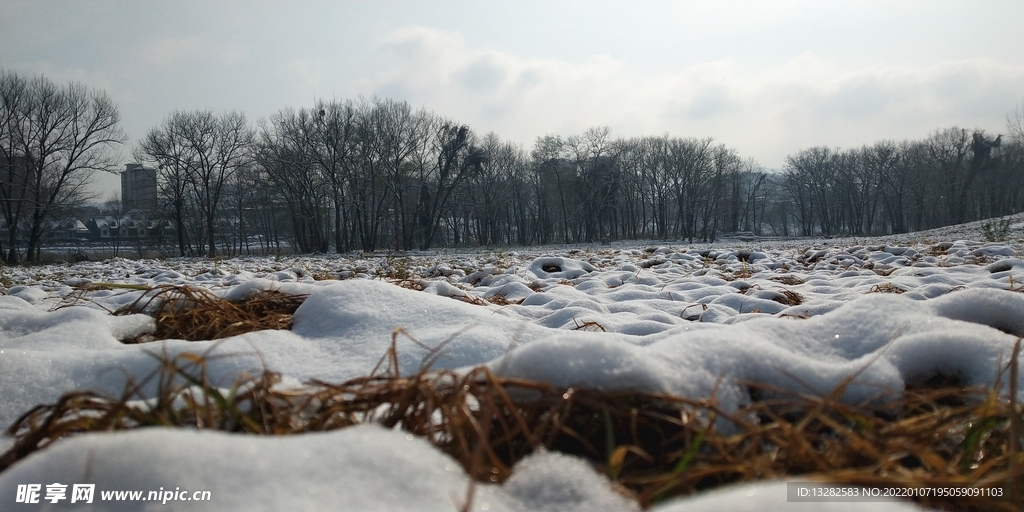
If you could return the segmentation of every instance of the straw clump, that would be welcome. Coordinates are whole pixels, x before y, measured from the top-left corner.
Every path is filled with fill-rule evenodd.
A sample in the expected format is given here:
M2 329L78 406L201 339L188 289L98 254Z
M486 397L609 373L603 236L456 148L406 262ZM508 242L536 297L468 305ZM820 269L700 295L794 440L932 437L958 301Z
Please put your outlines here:
M148 289L135 301L113 312L116 316L141 313L153 316L156 321L156 333L125 342L136 343L164 339L180 339L192 341L213 340L265 329L290 329L295 312L308 295L288 294L275 290L260 291L242 300L229 301L204 288L165 285Z
M399 428L425 439L458 461L477 482L500 482L508 478L516 461L541 448L585 457L621 491L646 507L665 499L727 484L797 476L810 480L906 487L948 484L1005 486L1008 493L1021 483L1019 407L992 390L956 387L911 390L884 405L851 405L838 402L843 386L827 397L796 394L748 382L753 402L737 411L723 411L713 398L697 400L657 393L553 387L546 383L499 377L483 366L466 372L424 371L408 376L398 374L395 344L372 375L339 383L312 381L300 388L281 388L278 375L269 371L240 379L229 390L210 386L205 359L196 355L162 356L159 369L113 398L89 392L69 392L53 404L36 406L7 429L17 442L0 459L0 471L62 437L88 432L130 429L153 425L182 426L265 435L289 435L337 429L368 422ZM923 503L952 510L1020 510L1022 502L1019 492L1014 501L984 502L976 499L916 498ZM156 381L159 392L155 399L140 400L140 390Z

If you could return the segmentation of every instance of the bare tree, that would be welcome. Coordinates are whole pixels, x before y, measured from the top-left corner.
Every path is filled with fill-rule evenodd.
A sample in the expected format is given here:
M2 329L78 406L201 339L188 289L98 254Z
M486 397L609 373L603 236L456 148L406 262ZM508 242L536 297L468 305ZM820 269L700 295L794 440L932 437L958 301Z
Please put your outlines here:
M608 126L590 127L579 135L574 135L567 138L564 146L575 168L575 184L574 191L577 196L578 210L582 217L582 233L576 237L589 241L600 240L616 236L615 229L617 222L617 199L620 182L617 160L620 151L619 146L610 136L611 130Z
M512 225L518 223L523 216L523 212L516 212L516 208L521 208L524 196L520 193L522 174L525 163L525 154L520 147L509 142L503 142L495 133L488 133L479 144L483 155L481 162L480 172L473 174L470 180L470 186L466 189L464 210L472 215L475 238L480 245L490 245L512 241Z
M785 188L795 207L793 214L803 236L814 234L816 224L825 234L829 234L830 226L828 220L828 194L834 175L833 171L835 156L835 152L827 147L815 147L798 152L788 157L784 173Z
M942 185L938 193L937 201L931 202L932 207L928 216L934 220L929 224L945 225L961 223L967 218L966 206L966 192L973 178L969 165L971 149L971 135L967 130L955 127L935 132L925 140L926 160L930 177L929 182Z
M448 214L451 199L459 186L481 171L487 155L475 145L475 137L466 125L461 125L448 121L441 121L436 128L432 142L436 157L436 165L431 168L421 181L419 201L417 205L417 215L420 233L420 250L428 249L434 242L444 217Z
M335 101L327 102L319 101L314 107L315 116L310 139L310 150L316 162L323 171L325 179L329 182L334 224L334 239L336 252L341 252L346 248L345 223L344 215L347 198L346 182L350 179L354 165L355 142L357 137L359 114L356 104L351 101Z
M902 233L906 231L906 214L909 198L909 191L910 169L907 162L908 143L897 144L893 141L882 141L870 146L866 146L860 151L865 166L875 177L877 181L878 191L877 197L881 200L884 219L883 224L888 224L882 231L892 233Z
M573 189L575 182L575 170L568 159L568 153L565 140L556 135L546 135L537 138L531 155L539 187L539 193L542 203L556 202L561 219L560 230L551 230L554 236L561 234L564 243L571 243L570 218L575 215L575 196ZM541 215L546 220L550 215Z
M330 225L326 214L332 193L330 183L318 162L316 135L317 116L307 109L297 111L286 109L271 116L268 122L261 121L255 157L263 172L287 206L290 213L292 245L300 252L325 252L328 246Z
M119 126L120 118L117 108L106 93L74 82L61 88L42 76L27 81L12 73L0 71L0 90L3 97L1 119L4 125L0 132L5 177L0 190L3 211L8 227L8 263L16 263L19 258L17 247L19 233L26 239L26 261L37 261L46 222L57 210L66 209L87 199L86 187L95 170L113 172L119 162L114 148L124 143L125 136Z
M103 203L103 212L113 219L114 223L111 227L111 234L113 238L113 256L118 258L122 239L122 235L124 231L123 226L125 219L123 204L120 194L116 193Z
M8 254L2 258L9 263L16 263L18 259L17 242L18 228L22 224L21 220L30 207L27 197L29 191L27 185L29 178L27 159L22 152L21 134L23 118L30 102L28 80L13 73L2 71L0 75L0 136L0 154L2 158L0 170L0 203L6 223Z
M1014 108L1012 112L1007 114L1007 128L1009 132L1009 136L1012 141L1019 143L1024 143L1024 99Z
M697 233L699 215L716 172L713 142L711 138L700 139L689 138L685 139L670 139L668 147L669 163L669 178L672 189L676 193L677 229L681 236L692 242Z
M1024 211L1024 101L1023 99L1007 117L1007 126L1009 139L1004 150L1005 161L1004 166L1011 182L1004 185L1004 189L1011 195L1007 199L1008 205L1007 209L1011 211Z
M174 112L161 126L151 129L139 146L138 157L156 162L161 170L166 170L165 179L171 186L178 208L178 224L184 226L183 211L189 198L196 207L203 222L199 231L205 238L205 252L210 258L216 255L216 237L219 208L227 185L234 174L251 160L253 133L244 115L237 112L230 112L217 116L208 111Z
M184 256L190 253L190 245L187 240L186 218L190 205L188 193L188 175L191 163L194 159L194 151L184 138L183 130L186 126L183 113L175 112L164 122L163 128L151 128L135 150L135 157L139 162L148 161L157 164L157 172L159 195L163 200L162 205L174 222L176 233L179 255Z

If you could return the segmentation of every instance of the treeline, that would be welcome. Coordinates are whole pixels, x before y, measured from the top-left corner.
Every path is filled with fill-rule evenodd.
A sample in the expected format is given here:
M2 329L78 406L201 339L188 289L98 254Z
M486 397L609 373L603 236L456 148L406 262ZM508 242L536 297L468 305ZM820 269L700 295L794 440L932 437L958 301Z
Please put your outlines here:
M651 137L615 138L608 127L593 127L579 134L539 136L530 151L490 133L481 136L465 125L401 101L378 99L319 101L306 108L282 110L253 124L241 113L175 112L149 131L134 147L135 159L156 169L160 202L159 215L175 228L164 242L181 256L274 252L290 248L302 253L423 249L435 247L597 242L624 239L714 240L723 233L746 231L759 235L872 235L928 228L1024 211L1024 139L1021 108L1009 116L1009 136L991 138L981 130L944 129L918 141L885 141L855 149L815 147L790 155L782 171L771 171L710 138ZM11 73L2 74L4 172L18 174L18 162L28 162L34 170L22 175L42 178L38 187L12 174L4 178L4 208L40 209L42 218L82 198L81 185L93 169L112 170L109 148L123 141L117 126L117 110L104 94L74 85L61 89L40 78L27 81ZM109 122L85 124L96 128L91 135L81 130L48 130L44 111L20 106L18 88L83 94L94 114ZM32 222L5 211L8 262L18 260L16 231L32 228ZM60 133L79 133L79 143L64 142L65 152L42 150Z
M283 109L235 140L251 140L246 163L236 165L230 197L232 238L216 245L243 251L242 241L256 234L261 241L285 239L300 252L428 248L438 246L573 243L633 239L714 240L724 232L748 231L761 236L874 235L924 229L1024 211L1024 138L1011 122L1009 140L959 128L940 130L920 141L883 141L856 149L810 148L789 156L783 170L774 173L710 138L651 137L614 138L608 127L595 127L571 136L547 135L538 138L530 152L491 133L479 137L467 126L393 99L322 101L304 109ZM175 114L147 136L147 141L182 131L178 119L212 115L207 113ZM154 150L139 154L163 165L163 190L176 191L175 160L160 159ZM193 188L195 211L212 212L204 203L209 186ZM211 237L205 248L193 247L192 252L208 253L215 242ZM217 229L214 217L207 217L206 229ZM178 219L199 218L187 212ZM186 162L181 169L200 168Z
M843 150L821 147L807 149L789 157L781 177L783 188L782 198L790 203L789 209L799 235L826 234L866 235L915 231L1005 215L1024 210L1024 159L1019 121L1015 130L1011 115L1010 130L1014 132L1011 142L1003 143L1002 134L991 140L984 132L952 128L937 131L921 141L884 141L857 149Z

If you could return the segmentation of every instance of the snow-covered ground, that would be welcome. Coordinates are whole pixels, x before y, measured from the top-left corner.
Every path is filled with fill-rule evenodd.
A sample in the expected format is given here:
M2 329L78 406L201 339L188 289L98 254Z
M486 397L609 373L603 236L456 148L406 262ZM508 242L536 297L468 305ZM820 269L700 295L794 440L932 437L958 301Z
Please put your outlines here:
M893 237L756 242L724 241L710 245L656 242L591 246L364 255L210 260L122 260L24 268L3 268L0 278L0 424L7 425L37 404L51 403L68 390L93 390L119 396L129 376L145 376L160 364L152 353L232 354L210 360L209 369L221 385L265 365L294 383L315 379L339 381L368 374L388 348L397 327L421 343L399 336L399 362L404 375L419 370L430 347L447 344L432 368L460 368L489 364L496 373L568 386L661 391L698 399L714 393L725 408L742 407L750 398L738 381L758 381L801 392L826 393L857 372L844 397L853 402L941 374L957 374L970 383L992 385L1024 328L1024 218L1016 216L1007 242L983 243L979 223ZM159 429L85 435L62 441L0 473L0 509L91 508L70 502L72 484L96 484L95 510L150 510L167 506L152 502L99 502L101 490L210 490L212 502L170 502L173 510L458 510L465 497L468 479L457 463L418 438L368 425L328 433L274 438ZM119 288L84 293L75 290L87 282L202 286L233 299L267 288L310 295L295 314L293 330L255 332L218 341L191 342L173 340L127 346L119 341L152 330L152 319L142 315L114 317L105 312L134 301L143 292ZM548 452L525 459L505 484L477 486L472 510L628 510L635 508L582 460ZM909 503L787 503L784 481L732 487L659 505L654 510L917 510ZM67 484L67 499L56 504L16 505L17 485L42 484L41 499L49 483ZM10 447L10 438L1 438L0 451Z

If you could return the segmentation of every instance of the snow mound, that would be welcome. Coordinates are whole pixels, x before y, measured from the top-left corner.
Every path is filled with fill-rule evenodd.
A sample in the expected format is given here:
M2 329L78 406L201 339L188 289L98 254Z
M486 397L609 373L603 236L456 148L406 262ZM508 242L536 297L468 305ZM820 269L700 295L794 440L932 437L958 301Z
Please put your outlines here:
M47 450L34 454L0 476L0 491L6 510L94 510L112 511L181 509L224 512L262 510L343 510L376 511L410 510L447 512L460 509L470 488L468 478L458 463L414 436L369 424L325 433L263 438L217 432L153 428L109 434L89 434L62 441ZM611 490L609 482L579 459L558 454L541 454L522 460L506 485L477 485L472 496L472 510L507 511L635 511L637 506ZM68 499L54 505L44 500L39 504L12 504L18 484L35 483L96 484L93 504L73 503ZM104 491L141 491L146 498L150 491L176 491L176 495L192 498L194 491L210 491L210 501L104 501Z
M574 279L595 270L593 266L586 262L562 257L553 257L549 256L536 258L529 266L528 269L535 277L543 279L549 278L560 279Z

